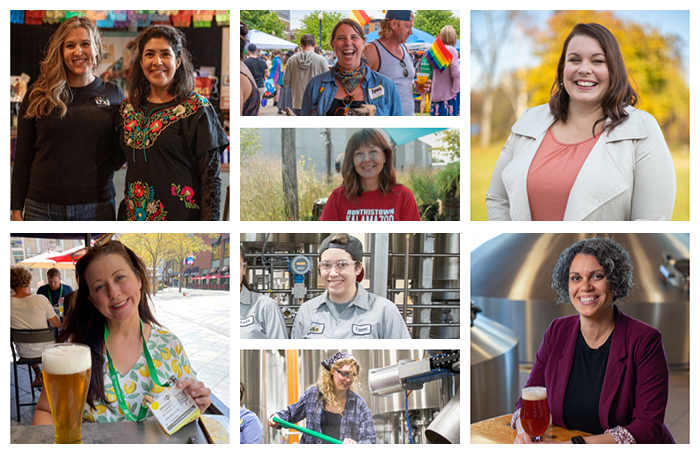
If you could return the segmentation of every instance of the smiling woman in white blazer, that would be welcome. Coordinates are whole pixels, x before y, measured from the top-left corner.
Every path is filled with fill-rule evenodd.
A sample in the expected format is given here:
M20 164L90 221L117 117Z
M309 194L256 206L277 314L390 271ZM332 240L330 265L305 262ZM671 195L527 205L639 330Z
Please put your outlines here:
M573 221L670 220L675 198L676 180L673 161L659 125L651 115L634 107L638 96L631 87L617 41L606 28L598 24L577 24L564 43L549 104L528 109L516 123L495 167L486 200L489 220L556 220Z

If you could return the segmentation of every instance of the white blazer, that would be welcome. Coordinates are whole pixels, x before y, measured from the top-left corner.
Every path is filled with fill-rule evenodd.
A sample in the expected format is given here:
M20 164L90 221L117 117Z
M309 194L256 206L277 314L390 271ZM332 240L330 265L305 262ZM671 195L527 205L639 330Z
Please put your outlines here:
M604 132L594 146L576 178L570 193L563 221L595 220L600 221L657 220L670 220L675 200L676 179L673 161L659 125L649 113L627 106L628 118L611 132ZM489 220L505 220L532 221L527 190L527 177L531 163L549 128L555 121L548 105L541 105L527 110L515 124L495 167L487 194L486 202Z

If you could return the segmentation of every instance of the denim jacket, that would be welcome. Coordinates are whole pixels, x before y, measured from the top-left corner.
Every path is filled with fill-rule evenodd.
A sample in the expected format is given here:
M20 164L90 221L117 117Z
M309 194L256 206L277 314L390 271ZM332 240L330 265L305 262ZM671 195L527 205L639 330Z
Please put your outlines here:
M368 69L367 75L362 83L364 98L364 103L376 106L376 116L402 116L403 112L400 95L396 86L392 80L381 74ZM301 110L301 116L323 116L330 107L338 90L332 70L318 75L310 80L305 90Z

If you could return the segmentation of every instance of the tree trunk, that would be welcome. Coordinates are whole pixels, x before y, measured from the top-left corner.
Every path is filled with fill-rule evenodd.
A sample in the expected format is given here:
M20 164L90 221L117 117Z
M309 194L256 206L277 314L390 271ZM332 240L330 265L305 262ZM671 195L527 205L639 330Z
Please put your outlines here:
M281 153L282 155L282 175L285 204L286 220L297 220L299 219L296 158L295 135L295 129L291 128L283 128L281 133L282 137Z

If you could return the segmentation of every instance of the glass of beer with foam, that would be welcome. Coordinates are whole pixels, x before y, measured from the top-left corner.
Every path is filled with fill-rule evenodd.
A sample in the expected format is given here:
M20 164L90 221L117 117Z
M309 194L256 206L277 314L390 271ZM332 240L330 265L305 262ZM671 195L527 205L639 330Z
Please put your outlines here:
M527 387L522 389L521 394L522 401L520 417L522 428L539 443L549 425L550 419L550 413L547 398L547 391L545 387Z
M53 419L55 432L54 444L82 444L81 430L82 426L83 413L90 381L91 359L91 349L86 345L74 343L59 343L44 348L42 353L43 375L44 386L49 403Z

